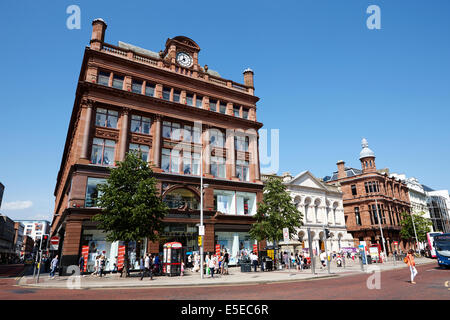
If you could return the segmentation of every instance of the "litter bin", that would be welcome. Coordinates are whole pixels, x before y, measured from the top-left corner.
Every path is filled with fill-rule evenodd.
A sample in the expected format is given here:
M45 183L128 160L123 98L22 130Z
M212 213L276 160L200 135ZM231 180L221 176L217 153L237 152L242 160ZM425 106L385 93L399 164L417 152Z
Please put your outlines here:
M249 257L246 256L239 260L239 263L241 267L241 272L251 272L251 261Z
M266 256L265 258L264 256L262 260L264 264L264 270L268 271L272 271L273 269L273 261L270 257Z

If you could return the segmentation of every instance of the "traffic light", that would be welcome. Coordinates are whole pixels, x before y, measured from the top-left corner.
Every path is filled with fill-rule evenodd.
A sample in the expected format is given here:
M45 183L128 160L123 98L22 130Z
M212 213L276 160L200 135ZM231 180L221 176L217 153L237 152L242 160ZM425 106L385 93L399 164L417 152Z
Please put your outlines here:
M37 249L35 250L40 250L41 240L40 236L39 238L38 236L35 241L35 245L33 246Z
M329 229L325 229L326 239L330 238L330 230Z
M49 235L48 234L44 234L42 237L40 249L42 250L46 250L48 246L49 239Z

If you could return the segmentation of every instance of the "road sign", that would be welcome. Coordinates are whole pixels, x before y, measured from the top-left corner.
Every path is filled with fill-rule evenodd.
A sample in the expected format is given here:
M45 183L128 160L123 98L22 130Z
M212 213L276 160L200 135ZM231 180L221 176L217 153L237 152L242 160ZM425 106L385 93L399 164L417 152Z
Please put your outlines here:
M283 236L284 242L288 242L290 240L289 235L289 229L287 228L283 228Z
M205 229L204 225L200 225L199 228L199 236L204 236L205 234Z
M59 237L55 236L53 237L51 237L50 242L50 250L58 250L59 242Z

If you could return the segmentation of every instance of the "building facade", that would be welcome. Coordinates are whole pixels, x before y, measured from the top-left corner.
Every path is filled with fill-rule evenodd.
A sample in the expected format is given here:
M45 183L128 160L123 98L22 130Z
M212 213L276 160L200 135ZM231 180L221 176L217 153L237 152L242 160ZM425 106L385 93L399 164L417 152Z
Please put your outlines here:
M5 189L4 185L0 182L0 210L1 208L3 198L4 190Z
M43 234L50 234L50 222L46 220L16 220L16 222L18 222L24 225L24 235L26 235L30 237L35 241L41 238Z
M345 161L337 162L338 171L334 172L332 176L325 177L324 181L328 184L340 186L343 194L345 222L347 229L352 235L355 241L355 245L364 244L368 246L372 244L379 244L383 250L380 226L383 231L387 255L398 249L405 250L411 247L410 243L400 237L402 212L410 212L411 208L408 189L405 183L394 177L390 177L386 172L377 172L375 161L375 154L368 146L367 140L363 139L360 155L361 169L345 167Z
M8 217L4 215L0 215L0 263L11 263L15 257L14 242L15 231L14 228L14 221Z
M427 203L430 215L430 218L433 224L434 231L438 231L446 233L450 233L450 199L448 190L434 190L428 187L424 187L427 194Z
M295 204L299 211L303 213L303 226L299 228L293 238L295 244L293 249L309 253L308 227L310 229L313 254L317 255L326 248L328 252L333 252L338 253L345 249L354 247L353 237L346 230L344 215L343 195L339 187L328 185L316 178L313 174L308 171L303 171L294 177L287 173L283 174L282 179ZM325 227L330 230L330 237L326 239L324 232Z
M231 253L231 264L235 262L240 248L251 248L254 243L250 238L248 232L254 219L257 203L262 197L263 185L259 177L258 131L263 125L256 120L256 102L260 99L254 95L253 70L244 70L244 84L222 78L217 72L199 64L199 46L191 39L181 36L168 39L163 49L158 53L121 42L116 46L104 42L107 25L101 18L93 21L93 29L90 44L85 50L65 146L55 189L55 208L51 233L60 237L61 263L63 267L77 263L82 246L89 246L93 255L99 251L104 251L112 267L119 243L109 243L91 218L101 211L92 200L97 185L104 182L115 162L123 160L128 151L139 150L143 158L152 167L161 196L171 209L164 221L165 228L158 243L130 243L131 260L138 257L142 252L161 253L164 242L179 241L187 251L197 251L198 225L200 221L200 167L203 167L204 195L204 252L213 252L215 244L219 244ZM90 255L88 266L93 263Z
M20 257L23 244L24 232L24 226L23 224L19 222L15 222L14 225L15 234L14 239L14 250L17 257Z
M34 240L30 237L26 235L24 235L23 241L21 249L21 257L28 257L32 255L33 254L34 244Z

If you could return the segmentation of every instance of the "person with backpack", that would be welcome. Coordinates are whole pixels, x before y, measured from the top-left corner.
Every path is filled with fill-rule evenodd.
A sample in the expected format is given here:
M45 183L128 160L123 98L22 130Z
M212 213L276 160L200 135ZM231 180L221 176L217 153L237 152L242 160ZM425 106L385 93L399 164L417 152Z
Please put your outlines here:
M411 284L416 284L416 282L414 282L414 279L418 272L417 271L415 267L414 254L414 250L412 249L411 248L408 252L407 256L404 258L404 262L409 266L411 274Z

